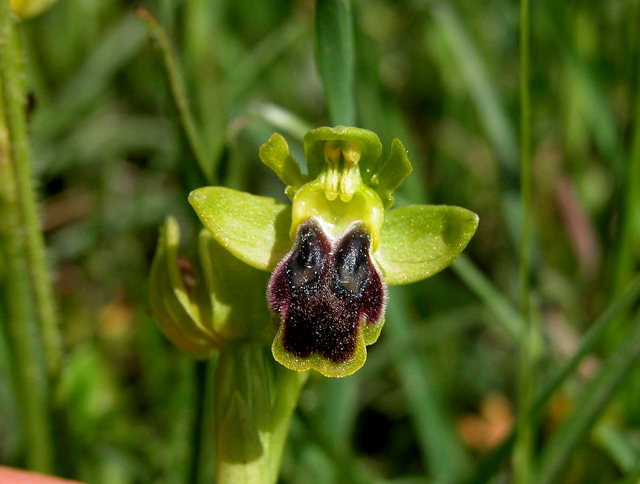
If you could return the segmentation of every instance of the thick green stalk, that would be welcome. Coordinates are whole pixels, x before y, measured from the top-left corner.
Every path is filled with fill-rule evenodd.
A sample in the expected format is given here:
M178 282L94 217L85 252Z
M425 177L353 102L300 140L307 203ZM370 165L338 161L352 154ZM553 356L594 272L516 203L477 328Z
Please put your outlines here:
M11 157L10 135L5 122L4 93L0 89L0 251L5 261L5 291L3 303L6 309L7 329L15 367L16 387L20 404L22 426L27 455L27 466L32 469L45 472L53 470L53 454L51 417L48 406L49 396L45 366L42 357L41 344L31 290L28 264L25 252L23 232L20 225L20 208ZM0 87L3 79L0 75Z
M275 484L278 479L280 464L292 415L297 403L299 394L309 374L288 370L276 363L263 343L242 342L228 345L220 351L214 384L214 418L216 469L216 483L221 484Z
M23 81L25 76L17 34L10 10L10 0L0 0L0 66L2 73L7 125L11 141L11 157L17 188L21 223L24 233L28 266L38 319L42 329L42 335L49 374L54 377L59 373L62 350L61 338L58 327L58 317L51 282L45 261L45 245L38 213L36 198L33 187L26 121L26 95Z
M528 484L532 482L534 437L532 422L529 416L534 393L533 356L532 352L535 336L534 326L530 313L531 237L532 213L531 164L531 143L530 82L529 66L530 56L530 11L529 0L521 0L520 5L520 153L521 175L521 223L519 288L521 317L523 322L519 343L520 363L518 391L517 441L513 456L514 480L515 484Z

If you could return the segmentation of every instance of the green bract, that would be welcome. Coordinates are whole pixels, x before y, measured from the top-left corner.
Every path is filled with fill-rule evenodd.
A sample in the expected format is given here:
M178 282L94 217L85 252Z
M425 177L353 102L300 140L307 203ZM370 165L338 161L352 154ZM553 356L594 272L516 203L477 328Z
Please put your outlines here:
M178 225L174 218L168 217L162 228L150 275L150 304L161 329L168 339L180 349L198 358L206 358L215 349L232 340L270 341L272 334L268 324L261 324L271 317L264 302L264 289L268 280L268 274L250 267L231 255L208 231L202 230L199 236L200 265L195 267L179 263L178 258L180 235ZM185 278L193 281L192 287L186 287Z
M392 193L412 170L407 153L400 141L393 140L389 157L382 163L382 146L376 134L359 128L323 127L306 133L304 144L309 176L302 174L282 136L274 134L260 150L260 159L274 171L285 184L292 205L220 187L204 187L191 193L189 201L219 247L218 260L226 260L230 257L222 247L246 264L261 271L276 270L269 284L269 301L278 329L272 348L275 358L288 368L296 370L316 369L326 376L341 377L353 373L365 363L367 345L376 341L384 322L385 284L405 284L429 277L448 266L466 246L476 231L479 217L466 209L446 206L410 206L384 212L394 203ZM163 269L175 263L175 235L171 251L167 252L165 234L154 263L155 272L166 282L155 284L157 293L163 290L170 301L155 304L166 333L178 346L188 350L214 344L234 333L226 323L208 323L194 316L198 314L178 281L175 269ZM236 308L239 314L253 304L256 292L227 293L227 313ZM243 274L239 266L218 274L218 281L234 280L239 287L246 278L257 280L259 271ZM207 287L211 294L210 311L214 322L221 293L227 290L224 282L218 286L206 277ZM192 339L188 343L174 336L183 327ZM205 256L215 252L204 249L203 266L216 265ZM263 278L259 303L264 307L266 282Z

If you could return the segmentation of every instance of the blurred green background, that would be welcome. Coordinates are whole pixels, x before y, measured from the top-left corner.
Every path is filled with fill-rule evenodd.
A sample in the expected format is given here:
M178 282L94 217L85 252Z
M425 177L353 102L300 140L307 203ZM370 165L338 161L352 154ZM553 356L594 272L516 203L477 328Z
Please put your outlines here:
M171 213L180 220L185 258L195 257L195 237L200 226L186 199L190 190L206 184L180 123L159 51L132 8L142 5L157 17L174 43L203 143L200 157L219 184L286 200L281 183L258 159L258 149L275 130L285 136L296 159L303 160L301 137L308 129L328 124L322 88L314 62L314 2L307 0L242 1L190 0L59 0L48 12L20 23L27 75L32 153L51 270L54 278L67 354L54 398L66 431L56 434L61 474L91 483L210 483L213 469L210 437L202 423L207 366L179 353L161 336L148 309L147 280L161 222ZM476 477L513 428L517 388L518 188L518 3L512 0L393 1L356 0L353 7L357 59L356 90L359 126L378 133L386 150L395 136L407 146L415 170L397 194L396 205L424 202L464 206L480 215L480 226L462 261L430 280L392 291L385 329L361 371L341 381L313 375L302 394L285 453L282 483L384 482L407 483L459 482ZM640 0L533 1L531 76L535 231L532 288L534 319L540 335L535 344L536 389L579 347L583 333L623 291L638 266L640 217L633 163L640 163L640 129L634 127L640 53ZM640 463L640 372L627 371L621 389L604 401L593 425L581 436L560 483L610 483L635 474ZM564 420L577 411L608 356L615 355L629 316L626 311L545 407L536 430L537 449L541 456ZM0 324L0 464L24 466L23 438L12 378L11 349ZM510 480L509 457L492 466L488 482L506 483Z

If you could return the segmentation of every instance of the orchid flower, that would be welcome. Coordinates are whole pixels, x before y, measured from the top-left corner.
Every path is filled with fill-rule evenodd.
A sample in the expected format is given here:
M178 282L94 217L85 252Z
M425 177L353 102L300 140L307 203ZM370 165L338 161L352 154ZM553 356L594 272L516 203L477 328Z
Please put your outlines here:
M164 305L174 304L170 311L185 313L189 322L182 315L162 325L170 339L193 353L206 353L226 340L234 327L244 337L266 337L264 327L229 318L229 314L270 310L275 332L271 346L274 358L287 368L300 371L314 369L328 377L344 377L360 369L366 360L366 346L377 341L384 323L388 285L406 284L430 277L448 266L468 244L478 225L478 216L463 208L450 206L412 205L390 210L394 200L392 193L412 171L407 152L399 140L393 140L388 158L382 163L382 145L377 135L364 129L338 126L334 128L322 127L309 132L303 137L308 173L304 175L282 136L275 133L259 151L260 159L284 182L291 204L222 187L204 187L191 192L189 201L207 230L201 237L201 257L208 289L209 301L202 312L195 289L190 296L176 268L166 269L176 263L177 225L170 220L165 227L164 238L173 237L171 250L158 251L161 257L172 251L170 263L158 271L179 294ZM220 291L235 293L233 309L221 302ZM256 300L259 290L266 291L266 299ZM234 262L227 261L225 250L236 257ZM268 284L261 274L271 273ZM218 264L219 271L204 268ZM212 276L210 272L218 272L217 283ZM240 278L238 270L248 277Z

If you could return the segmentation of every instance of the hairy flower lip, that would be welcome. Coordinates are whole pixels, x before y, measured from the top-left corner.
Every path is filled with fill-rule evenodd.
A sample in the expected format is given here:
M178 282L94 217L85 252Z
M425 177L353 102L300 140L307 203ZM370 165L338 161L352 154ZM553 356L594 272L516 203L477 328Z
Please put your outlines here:
M322 221L312 218L299 225L295 243L273 272L267 290L269 306L281 323L272 347L274 357L287 368L300 371L314 368L325 376L338 377L347 376L358 370L366 360L366 346L376 341L384 322L387 293L384 279L372 253L371 238L362 225L355 223L338 237L331 237L324 231Z

